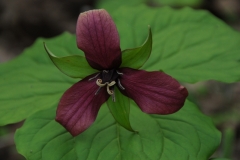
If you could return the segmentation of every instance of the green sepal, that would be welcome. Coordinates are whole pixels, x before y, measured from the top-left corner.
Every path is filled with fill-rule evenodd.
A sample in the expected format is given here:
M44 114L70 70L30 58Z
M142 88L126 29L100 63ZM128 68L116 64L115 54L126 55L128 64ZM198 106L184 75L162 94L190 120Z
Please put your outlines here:
M44 47L50 58L54 64L59 70L65 74L70 77L77 78L83 78L87 76L96 72L97 72L95 69L91 68L87 61L85 57L78 55L68 56L62 57L58 57L53 54L48 48L44 41Z
M121 65L121 67L127 67L137 69L141 68L143 66L150 56L152 49L152 36L151 27L149 26L148 25L149 29L148 36L146 40L143 44L142 46L135 48L131 49L127 49L123 51L122 52L122 57L123 61Z
M132 128L130 124L129 116L130 112L130 102L129 98L121 94L121 93L117 87L114 91L115 101L110 98L109 99L107 102L107 105L111 113L118 124L119 124L126 129L130 131L135 132Z

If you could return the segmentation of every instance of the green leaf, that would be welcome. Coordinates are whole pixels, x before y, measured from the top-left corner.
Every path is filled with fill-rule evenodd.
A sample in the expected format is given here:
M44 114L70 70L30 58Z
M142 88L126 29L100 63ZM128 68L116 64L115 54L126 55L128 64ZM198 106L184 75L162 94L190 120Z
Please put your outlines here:
M17 130L15 138L17 150L29 160L37 160L46 159L57 160L82 159L87 160L98 159L111 160L115 159L124 160L128 159L145 160L154 160L158 159L165 160L179 159L183 160L187 159L198 160L208 159L218 146L221 140L219 131L214 126L211 119L201 113L193 103L186 101L185 106L178 112L174 114L161 116L159 115L151 115L143 113L134 103L131 103L131 108L130 117L132 124L139 132L137 133L130 132L121 127L115 122L106 105L102 106L95 122L90 128L78 136L74 138L60 125L54 120L55 114L55 109L51 109L39 112L33 115L26 120L22 128Z
M130 0L132 1L126 0L100 0L96 1L96 4L97 8L103 8L105 9L110 13L114 12L117 8L125 6L135 7L140 4L143 3L144 3L145 0Z
M139 46L145 38L146 34L142 32L146 25L150 25L152 29L153 39L153 43L151 56L142 68L149 71L158 70L162 70L180 81L192 83L211 79L226 82L235 82L240 80L240 74L239 70L240 66L240 44L240 34L206 11L197 11L189 8L185 8L180 10L176 10L167 7L159 8L149 8L145 6L139 7L123 7L118 10L112 15L118 28L121 39L121 45L122 49L127 48L131 48L135 46Z
M189 6L194 7L199 6L202 2L203 4L203 0L130 0L132 1L126 0L98 0L96 3L97 8L103 8L107 10L108 12L113 13L117 8L124 7L129 7L134 8L138 6L139 5L143 4L155 7L170 6L180 7Z
M231 159L223 158L212 158L210 159L208 160L229 160Z
M131 49L127 49L122 52L122 57L123 61L122 62L121 67L127 67L137 69L141 68L145 63L148 59L151 53L152 47L152 35L150 25L149 27L149 31L148 36L146 40L142 46L135 48Z
M160 5L164 5L175 6L197 6L201 4L202 2L203 4L203 0L154 0L154 2Z
M75 140L70 134L71 133L66 132L64 128L54 120L55 112L54 108L50 109L39 112L31 117L27 119L23 127L16 132L15 139L19 153L23 154L28 160L40 160L47 159L52 160L69 159L67 160L73 159L77 159L75 153L73 146L74 146Z
M44 50L43 41L44 41L52 45L55 51L59 50L59 55L67 55L70 53L78 53L78 50L76 46L75 47L71 44L76 44L75 36L68 33L64 33L64 34L58 37L50 39L38 39L32 46L25 50L23 54L11 61L0 65L0 86L1 90L0 95L0 125L5 125L10 123L14 123L22 120L26 118L37 111L53 107L56 107L61 96L69 87L77 81L73 79L68 77L59 71L54 65Z
M76 78L83 78L91 74L92 74L97 71L92 68L91 68L86 59L86 58L80 55L76 55L63 57L58 57L53 54L48 48L44 42L44 45L45 49L49 56L52 61L59 70L65 74L71 77Z
M121 126L130 131L134 132L130 124L129 118L130 110L130 102L129 98L121 94L121 93L118 88L115 88L114 95L115 93L115 102L111 99L109 98L107 102L108 107L111 113L115 119Z

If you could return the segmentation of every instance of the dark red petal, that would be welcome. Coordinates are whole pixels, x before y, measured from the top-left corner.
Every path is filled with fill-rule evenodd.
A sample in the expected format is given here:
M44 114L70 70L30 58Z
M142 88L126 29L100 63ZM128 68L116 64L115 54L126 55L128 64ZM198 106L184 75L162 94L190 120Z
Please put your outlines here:
M77 38L77 44L79 48L85 52L85 55L90 65L94 68L100 70L118 68L121 63L121 56L120 41L117 29L110 15L104 10L100 9L101 10L93 10L81 13L78 19L77 24L76 32Z
M170 76L162 72L157 71L151 72L147 72L143 70L138 70L127 68L123 68L119 71L123 73L121 77L121 83L125 90L120 90L123 94L131 98L136 102L143 112L154 114L170 114L175 112L179 110L184 104L185 100L188 95L188 92L185 87L181 86L177 81Z
M106 91L106 89L101 89L99 93L96 96L95 93L98 88L94 80L89 81L87 80L95 75L91 75L78 82L75 84L64 93L59 103L57 110L56 121L57 121L62 125L74 136L76 136L86 130L95 120L100 107L109 97L109 96Z

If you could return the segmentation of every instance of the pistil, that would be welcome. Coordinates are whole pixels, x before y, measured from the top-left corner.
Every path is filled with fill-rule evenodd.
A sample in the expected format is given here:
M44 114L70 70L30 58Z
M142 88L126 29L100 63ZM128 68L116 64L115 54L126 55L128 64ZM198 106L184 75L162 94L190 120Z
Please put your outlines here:
M108 82L102 83L102 80L101 79L97 79L96 83L99 87L103 87L106 86L107 87L107 91L109 95L113 95L114 93L114 91L109 89L111 88L110 87L115 85L116 83L117 82L113 81L110 83Z
M101 89L102 88L106 86L107 92L108 94L112 96L112 100L115 102L114 85L117 84L119 88L123 90L125 89L122 85L120 81L120 76L124 75L123 74L123 73L116 71L118 70L113 69L111 70L103 70L103 71L98 73L93 77L88 80L90 81L99 77L96 81L96 83L99 87L97 91L96 90L95 95L97 95Z

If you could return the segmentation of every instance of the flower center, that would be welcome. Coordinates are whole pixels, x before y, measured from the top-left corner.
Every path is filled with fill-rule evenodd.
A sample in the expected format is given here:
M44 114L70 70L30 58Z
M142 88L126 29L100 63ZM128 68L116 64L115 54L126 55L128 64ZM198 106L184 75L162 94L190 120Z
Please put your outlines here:
M114 69L110 70L104 70L99 73L95 76L89 79L90 80L97 78L99 76L100 78L96 80L96 83L99 87L95 94L96 95L98 94L101 89L102 88L106 86L107 92L108 94L112 96L112 99L115 103L114 86L116 84L117 84L119 88L123 90L125 89L121 84L119 77L123 75L123 73L121 73Z

